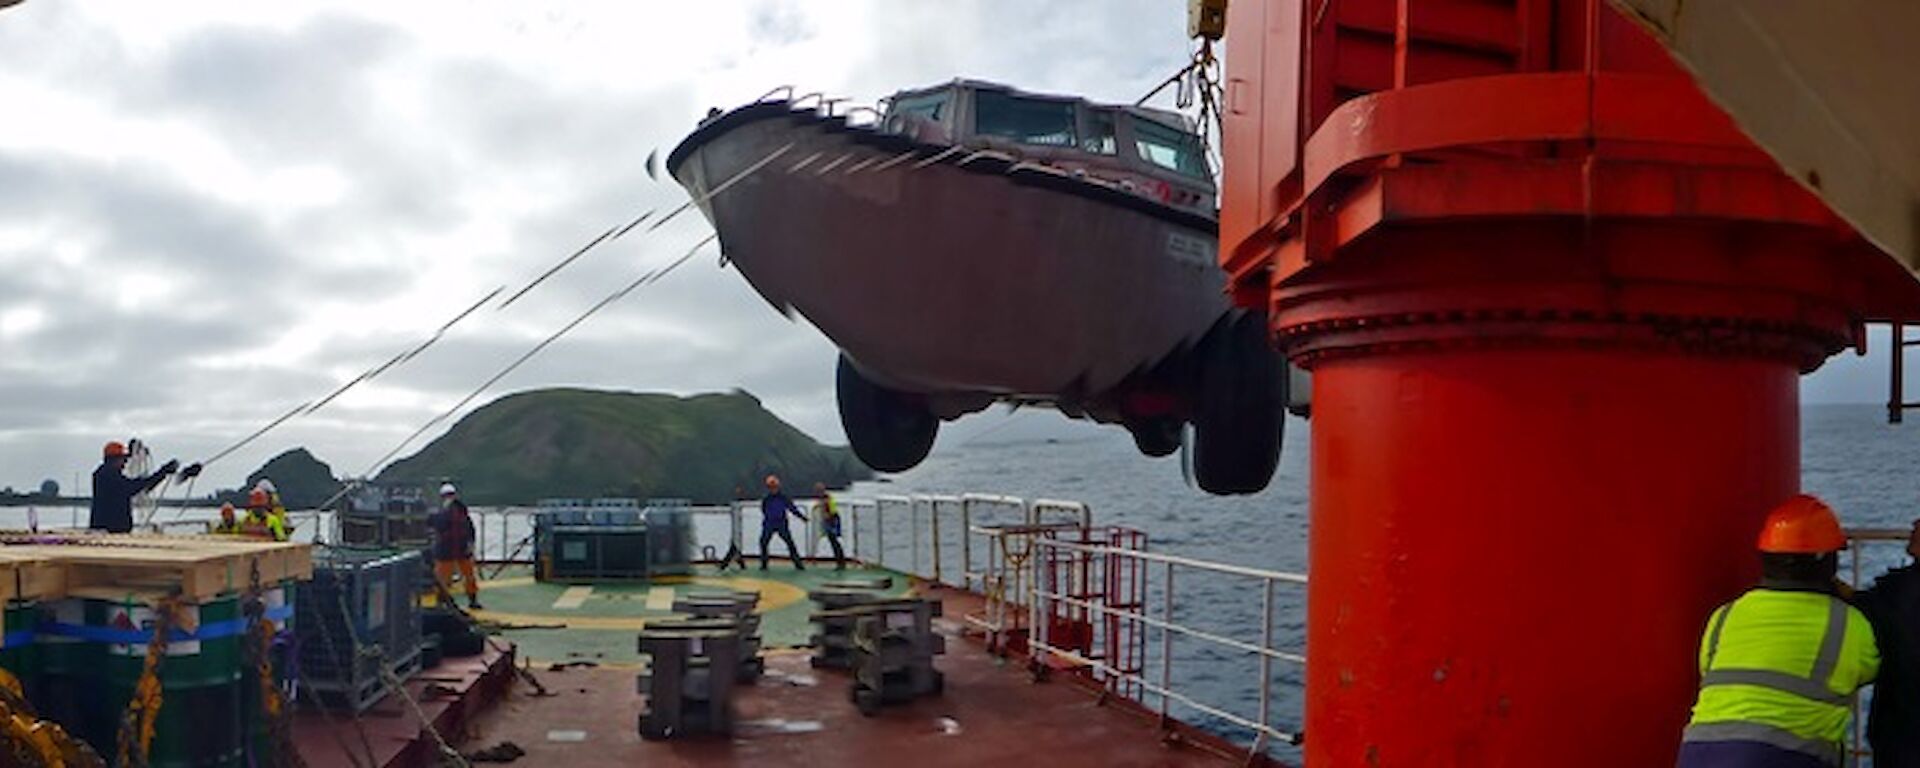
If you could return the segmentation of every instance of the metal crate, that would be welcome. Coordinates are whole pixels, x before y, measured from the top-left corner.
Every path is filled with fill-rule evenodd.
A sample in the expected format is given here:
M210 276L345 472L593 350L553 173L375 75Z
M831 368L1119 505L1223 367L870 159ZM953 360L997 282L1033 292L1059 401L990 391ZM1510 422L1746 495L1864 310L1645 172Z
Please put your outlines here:
M391 672L404 679L418 669L421 638L421 624L418 586L426 569L419 552L386 552L331 549L316 554L312 581L299 584L295 604L301 678L307 700L329 708L361 711L378 701L384 693L383 672Z

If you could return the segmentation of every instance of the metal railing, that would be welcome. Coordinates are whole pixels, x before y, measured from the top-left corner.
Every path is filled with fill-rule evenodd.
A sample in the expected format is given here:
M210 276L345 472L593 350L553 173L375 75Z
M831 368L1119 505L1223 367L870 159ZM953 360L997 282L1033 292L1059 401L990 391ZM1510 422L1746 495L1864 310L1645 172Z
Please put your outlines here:
M1149 573L1160 571L1160 616L1150 616L1144 602L1134 606L1113 606L1101 601L1078 598L1063 591L1035 588L1029 608L1029 624L1036 632L1029 644L1037 660L1057 659L1135 685L1158 699L1160 717L1167 718L1173 702L1252 731L1256 735L1248 754L1261 754L1272 741L1296 745L1298 734L1272 726L1273 661L1305 666L1305 653L1274 648L1275 588L1305 588L1306 575L1208 562L1178 556L1039 537L1034 541L1040 553L1055 551L1092 556L1097 563L1129 562ZM1176 690L1173 680L1175 636L1257 657L1260 678L1256 703L1258 714L1253 718L1244 717ZM1260 584L1263 597L1258 644L1185 625L1175 618L1177 568L1222 577L1249 579ZM1160 630L1161 643L1158 650L1159 672L1156 680L1116 666L1109 661L1052 643L1050 623L1042 620L1057 601L1105 618Z
M1093 527L1091 509L1084 503L986 494L892 495L835 498L843 519L843 543L850 558L982 595L984 608L963 620L986 634L989 646L1003 652L1025 651L1036 662L1086 671L1134 702L1168 719L1177 705L1252 732L1251 756L1277 744L1296 744L1300 734L1275 725L1275 663L1304 667L1305 652L1276 646L1277 595L1282 589L1303 593L1308 576L1087 542ZM1234 712L1177 682L1178 649L1207 648L1256 662L1259 683L1252 716ZM1180 616L1181 584L1194 585L1196 580L1240 579L1258 585L1259 626L1249 628L1243 618L1229 630L1201 628L1193 615ZM481 559L494 563L532 563L532 507L476 508L476 536ZM1055 620L1071 610L1072 622L1123 626L1142 638L1157 634L1154 656L1133 661L1086 650L1087 638L1060 638ZM759 513L756 500L693 507L697 531L706 520L703 560L715 560L728 544L746 552L745 523ZM1847 530L1850 547L1844 572L1855 587L1873 577L1885 548L1906 542L1909 529L1863 528ZM1111 592L1063 586L1045 570L1065 562L1073 569L1100 569L1093 573L1075 571L1080 583L1101 582L1113 568L1144 575L1144 584L1121 602ZM332 513L294 511L296 528L322 544L338 540ZM1854 696L1850 751L1857 757L1868 757L1862 696ZM819 514L809 514L803 552L818 556L824 531ZM166 520L161 528L172 533L204 530L203 520ZM796 499L810 513L818 509L816 500ZM1021 638L1024 650L1006 647L1013 637ZM1246 698L1228 697L1244 708Z
M1036 541L1054 535L1087 531L1086 527L1076 523L985 525L969 526L968 540L981 539L984 553L980 569L968 568L963 579L968 588L984 596L981 611L964 614L963 621L983 632L988 649L995 652L1017 651L1034 625L1032 606L1039 590L1037 579L1039 575L1034 559Z
M1092 511L1085 503L1054 500L1026 500L1015 497L989 494L940 495L938 494L835 498L844 519L846 553L852 558L944 585L984 591L985 572L982 567L987 551L986 534L976 530L983 525L1036 524L1046 521L1070 521L1076 525L1091 526Z

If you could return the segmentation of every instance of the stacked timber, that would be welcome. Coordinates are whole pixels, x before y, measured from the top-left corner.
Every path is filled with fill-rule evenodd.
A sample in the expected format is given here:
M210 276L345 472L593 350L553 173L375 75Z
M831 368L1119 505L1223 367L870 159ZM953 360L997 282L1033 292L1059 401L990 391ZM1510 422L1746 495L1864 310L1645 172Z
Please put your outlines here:
M0 593L7 607L0 619L0 667L20 680L35 710L106 755L115 754L123 721L144 678L160 684L159 708L148 702L130 711L153 722L155 735L146 762L152 766L239 766L262 744L260 668L276 665L262 638L292 618L291 583L311 577L311 545L183 536L0 533ZM250 617L247 605L260 607Z

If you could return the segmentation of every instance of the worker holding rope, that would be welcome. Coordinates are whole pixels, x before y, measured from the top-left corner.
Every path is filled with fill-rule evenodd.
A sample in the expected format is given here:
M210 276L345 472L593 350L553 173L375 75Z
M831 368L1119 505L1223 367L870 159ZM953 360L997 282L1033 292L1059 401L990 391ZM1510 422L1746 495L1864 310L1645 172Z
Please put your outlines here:
M130 452L125 444L114 440L104 445L102 462L92 475L92 492L89 528L114 533L129 533L133 529L132 506L133 498L158 486L178 470L184 479L199 475L201 464L193 464L181 470L177 459L169 461L154 473L140 477L128 477L125 472Z

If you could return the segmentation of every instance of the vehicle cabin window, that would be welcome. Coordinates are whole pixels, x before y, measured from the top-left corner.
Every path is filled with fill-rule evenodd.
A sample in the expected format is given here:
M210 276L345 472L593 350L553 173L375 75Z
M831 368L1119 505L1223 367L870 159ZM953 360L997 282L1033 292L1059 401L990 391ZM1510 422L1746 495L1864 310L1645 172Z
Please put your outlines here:
M1117 153L1117 141L1115 131L1115 117L1113 113L1104 111L1090 111L1087 115L1087 131L1081 142L1082 150L1091 153L1106 155L1113 155Z
M1021 97L997 91L976 91L975 96L975 135L1008 138L1024 144L1059 147L1073 147L1078 144L1075 127L1075 112L1073 103Z
M1141 159L1160 167L1196 178L1208 178L1209 170L1197 137L1180 130L1135 116L1131 122L1137 152Z
M889 117L904 116L914 116L935 122L944 122L949 102L949 93L943 92L918 95L899 98L892 101L889 111Z

